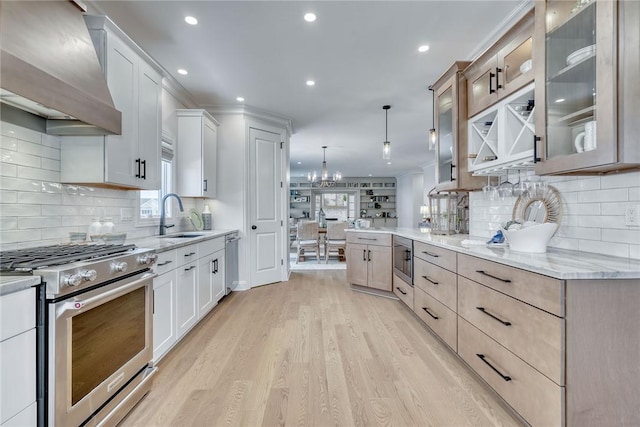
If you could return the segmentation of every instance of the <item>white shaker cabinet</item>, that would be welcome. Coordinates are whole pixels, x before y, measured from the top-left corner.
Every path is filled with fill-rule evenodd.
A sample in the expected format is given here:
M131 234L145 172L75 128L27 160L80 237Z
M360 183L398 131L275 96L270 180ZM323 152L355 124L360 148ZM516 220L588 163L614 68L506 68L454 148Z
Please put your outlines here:
M0 358L1 362L0 367L0 425L4 426L17 425L35 425L36 391L36 302L35 287L20 291L0 296Z
M62 182L90 184L125 188L156 189L160 187L161 137L161 70L150 57L130 39L112 22L105 16L86 16L85 18L110 90L115 106L122 114L122 134L90 137L63 137L61 147L61 178Z
M224 238L216 238L199 243L198 250L200 256L198 264L198 273L199 277L198 284L198 318L205 316L218 302L224 295L225 290L224 271L225 262L224 253L225 243Z
M154 302L153 307L153 359L155 363L177 342L176 321L177 274L177 271L175 269L154 278L153 287Z
M207 197L212 198L216 197L217 149L217 132L218 122L208 113L204 110L198 109L189 109L187 110L177 110L178 126L177 158L178 192L182 197Z

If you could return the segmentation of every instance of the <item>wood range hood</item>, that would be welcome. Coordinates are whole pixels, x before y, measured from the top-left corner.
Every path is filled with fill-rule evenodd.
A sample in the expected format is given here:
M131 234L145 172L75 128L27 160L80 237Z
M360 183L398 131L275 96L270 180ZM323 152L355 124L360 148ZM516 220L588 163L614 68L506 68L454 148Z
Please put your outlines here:
M93 43L83 17L86 7L79 1L54 0L50 1L0 1L0 100L4 103L46 118L46 133L57 135L96 135L121 134L121 113L115 107Z

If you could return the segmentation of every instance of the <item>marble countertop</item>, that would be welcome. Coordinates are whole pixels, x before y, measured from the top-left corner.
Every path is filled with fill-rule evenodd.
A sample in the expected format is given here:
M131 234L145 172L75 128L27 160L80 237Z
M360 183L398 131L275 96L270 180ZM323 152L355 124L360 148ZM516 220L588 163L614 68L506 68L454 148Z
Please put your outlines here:
M640 279L640 260L609 256L592 253L551 248L546 253L538 254L519 252L510 250L508 246L492 247L488 245L462 245L463 240L477 240L486 241L486 238L476 238L465 235L433 235L427 230L404 228L370 228L368 229L349 229L348 232L380 232L393 234L473 256L559 279Z
M173 234L196 235L196 237L182 238L172 238L170 233L164 236L154 236L137 239L128 240L127 243L133 243L138 247L152 249L159 253L211 239L224 236L239 231L237 230L226 230L221 230L204 231L186 232L178 232Z
M20 291L40 284L41 280L40 276L0 276L0 296Z

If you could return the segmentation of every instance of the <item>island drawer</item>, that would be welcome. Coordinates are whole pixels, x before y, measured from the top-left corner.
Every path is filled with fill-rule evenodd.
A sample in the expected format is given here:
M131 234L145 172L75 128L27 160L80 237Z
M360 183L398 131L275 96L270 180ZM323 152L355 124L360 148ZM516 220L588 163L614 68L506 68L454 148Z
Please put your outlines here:
M392 235L388 233L359 232L346 232L347 239L347 243L353 243L370 245L391 246L392 240Z
M405 304L411 309L413 310L414 304L414 288L394 274L393 277L393 293Z
M564 326L564 319L558 317L460 276L458 284L458 314L479 329L538 370L559 385L564 385L564 372L563 367L564 355L563 348Z
M171 250L165 252L157 253L158 257L157 261L155 265L155 270L158 275L162 274L176 268L177 266L177 250Z
M564 287L562 281L557 279L489 261L463 254L458 254L459 268L458 274L474 281L482 284L558 316L564 317Z
M458 318L458 353L473 370L481 377L532 426L556 426L563 417L564 387L559 386L506 349L462 318Z
M417 241L414 241L414 250L413 254L414 256L439 266L453 272L456 272L456 252L428 244Z
M177 265L181 266L191 262L195 261L199 258L198 253L198 244L192 244L187 246L181 247L176 249L177 255Z
M414 290L414 311L422 321L426 323L431 329L437 335L448 345L455 351L457 350L457 317L456 313L434 298L417 287Z
M414 257L414 286L429 294L451 309L457 311L457 274L438 266L425 261L418 257Z

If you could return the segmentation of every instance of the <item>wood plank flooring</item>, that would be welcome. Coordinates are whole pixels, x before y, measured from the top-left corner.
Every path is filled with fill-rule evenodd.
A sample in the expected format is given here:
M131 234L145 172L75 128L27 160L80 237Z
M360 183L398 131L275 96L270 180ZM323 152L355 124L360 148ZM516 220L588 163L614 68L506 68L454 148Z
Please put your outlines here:
M151 391L122 422L121 426L472 426L517 426L521 425L483 385L398 301L352 291L346 281L346 271L302 271L292 273L290 281L261 287L229 295L174 349L162 360Z

